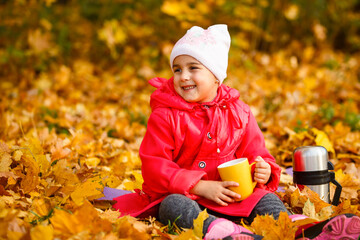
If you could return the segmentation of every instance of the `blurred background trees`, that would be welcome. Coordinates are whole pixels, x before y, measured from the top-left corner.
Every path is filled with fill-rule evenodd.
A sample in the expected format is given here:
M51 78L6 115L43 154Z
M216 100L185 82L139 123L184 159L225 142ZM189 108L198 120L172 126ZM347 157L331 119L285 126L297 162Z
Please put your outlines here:
M309 45L317 48L328 47L348 53L360 51L360 1L356 0L330 1L320 0L200 0L142 0L138 1L120 0L0 0L0 77L15 73L18 78L23 67L31 67L38 72L46 70L53 64L68 64L76 58L87 58L101 67L140 68L146 66L154 70L164 68L167 59L162 56L168 54L173 43L184 34L186 29L194 25L205 27L217 23L227 23L232 37L232 48L248 53L255 51L274 52L284 48L292 47L292 51L301 59L303 49Z

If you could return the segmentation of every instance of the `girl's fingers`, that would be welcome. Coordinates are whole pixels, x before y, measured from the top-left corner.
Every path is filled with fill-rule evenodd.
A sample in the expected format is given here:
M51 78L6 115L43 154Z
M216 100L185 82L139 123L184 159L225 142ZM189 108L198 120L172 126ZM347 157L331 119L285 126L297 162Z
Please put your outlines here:
M255 173L254 176L254 178L260 178L258 179L266 178L267 174L263 173Z
M231 191L231 190L227 188L230 187L238 187L239 185L239 183L232 181L224 181L222 187L223 185L224 189L222 192L223 194L228 196L232 198L232 199L236 199L241 197L241 196L233 191Z
M266 183L266 176L265 175L261 175L259 176L254 176L254 180L259 183Z
M222 185L224 188L231 187L235 187L239 186L239 183L232 181L224 181L223 180Z
M260 174L265 174L269 171L268 170L267 168L258 168L255 170L255 174L259 173Z
M233 202L234 200L228 196L224 194L220 196L220 199L225 202L228 203L229 202Z
M256 168L265 169L267 169L269 166L269 164L267 163L263 160L256 163Z
M215 202L220 205L223 206L228 206L228 204L220 199L221 198L217 198Z
M230 198L231 200L241 198L241 195L228 189L225 189L227 190L222 193L225 194L227 196L232 197Z

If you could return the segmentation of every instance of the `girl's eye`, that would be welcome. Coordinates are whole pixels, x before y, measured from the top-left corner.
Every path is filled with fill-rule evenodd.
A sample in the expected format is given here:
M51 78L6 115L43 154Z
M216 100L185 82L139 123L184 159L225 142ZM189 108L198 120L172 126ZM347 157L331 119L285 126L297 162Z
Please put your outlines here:
M193 70L200 69L200 67L196 66L192 66L191 65L190 70Z
M177 68L175 70L174 68L174 73L177 72L181 72L181 70Z

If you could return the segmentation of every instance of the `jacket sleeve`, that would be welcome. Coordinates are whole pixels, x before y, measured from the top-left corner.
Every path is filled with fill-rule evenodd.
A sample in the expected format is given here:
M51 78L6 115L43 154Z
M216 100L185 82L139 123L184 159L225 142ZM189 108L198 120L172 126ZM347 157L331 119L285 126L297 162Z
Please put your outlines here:
M139 150L140 156L142 163L142 173L144 181L144 187L148 188L152 192L161 195L172 193L177 193L185 195L193 199L197 199L197 196L189 193L189 190L194 187L199 180L203 178L207 178L207 174L203 171L191 170L180 168L178 164L173 161L174 157L173 154L175 147L175 140L172 126L174 125L173 119L168 111L158 111L163 109L156 109L150 116L148 121L147 130Z
M273 192L277 190L279 184L281 169L273 157L266 148L264 138L262 133L253 114L249 110L249 116L248 123L244 131L244 135L242 141L240 145L236 151L236 157L239 158L244 157L248 158L250 164L253 162L257 156L261 156L266 162L270 164L271 168L271 175L268 183L264 184L258 184L257 187L265 189ZM255 167L253 165L253 170Z

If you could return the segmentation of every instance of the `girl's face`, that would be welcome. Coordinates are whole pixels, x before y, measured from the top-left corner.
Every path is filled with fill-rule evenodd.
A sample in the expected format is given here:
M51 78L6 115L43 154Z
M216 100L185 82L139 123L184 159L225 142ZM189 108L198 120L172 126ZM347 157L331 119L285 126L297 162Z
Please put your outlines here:
M195 102L199 103L206 102L211 102L216 96L219 83L214 75L207 68L194 58L190 56L186 55L180 55L174 59L173 63L174 81L174 86L175 90L185 101L190 102Z

